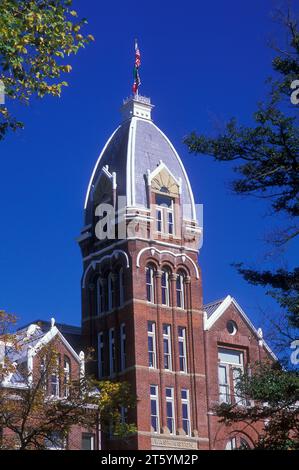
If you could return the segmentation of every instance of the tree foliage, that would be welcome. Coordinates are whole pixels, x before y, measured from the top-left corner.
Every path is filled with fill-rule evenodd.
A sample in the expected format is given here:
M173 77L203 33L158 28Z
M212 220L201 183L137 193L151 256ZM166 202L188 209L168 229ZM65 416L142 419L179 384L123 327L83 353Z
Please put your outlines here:
M227 162L232 164L236 177L231 186L234 193L240 195L255 196L268 200L274 217L278 214L284 215L284 226L272 238L273 245L287 249L289 240L294 240L299 234L298 216L299 212L299 141L298 108L290 102L292 81L299 78L299 29L297 20L288 10L287 14L279 11L278 15L286 30L288 39L287 47L282 49L274 45L276 55L273 60L273 76L269 81L269 92L264 101L259 106L253 117L254 122L253 126L241 126L235 119L231 119L225 127L224 131L214 137L203 135L193 132L184 140L191 153L210 156L220 163ZM266 419L264 430L256 446L260 448L299 449L299 415L298 411L299 395L299 382L298 371L277 368L259 364L251 374L245 374L239 383L244 395L255 400L254 406L242 408L234 405L222 405L217 408L217 413L225 423L244 421L254 422ZM281 268L271 270L247 268L243 263L234 263L239 272L249 283L266 287L267 293L277 300L287 321L287 327L298 333L299 326L299 267L290 270ZM283 347L289 347L289 330L282 333L277 324L277 328L288 341Z
M72 9L72 0L0 0L0 81L4 83L5 91L6 105L0 105L0 140L4 137L8 130L21 128L23 124L14 117L10 110L10 100L17 100L24 103L28 103L33 95L40 97L47 95L60 96L63 87L68 85L66 81L62 79L62 75L70 73L72 69L68 58L95 38L91 35L83 35L82 29L88 20L80 19L76 11Z
M230 120L222 133L214 137L192 133L184 140L191 153L212 156L216 161L223 162L238 163L233 167L237 177L231 184L232 190L239 195L254 195L268 200L272 208L273 214L286 214L285 225L273 239L273 243L277 246L284 246L291 240L296 238L299 234L298 218L299 214L299 142L298 109L289 102L291 93L290 84L299 70L299 36L298 23L289 12L283 17L284 25L288 34L289 41L287 50L276 49L279 53L273 60L274 78L269 80L271 84L268 96L254 115L255 126L249 127L238 125L235 119ZM299 283L299 272L297 268L290 272L286 270L271 271L261 271L246 269L238 264L239 272L251 283L270 287L271 295L275 295L281 306L287 309L290 319L294 325L298 325Z
M287 371L275 365L265 364L256 364L255 368L250 372L245 372L238 386L240 396L250 397L253 401L251 406L247 407L242 407L235 404L222 404L216 407L216 411L222 422L229 424L237 421L248 422L252 424L259 422L265 422L265 427L264 432L260 435L258 440L255 444L255 448L262 449L299 450L299 416L298 412L299 392L299 375L297 371Z
M0 328L4 333L0 338L0 347L4 345L1 359L6 358L0 369L0 429L2 433L0 444L0 449L17 449L21 450L54 448L61 447L74 426L80 426L89 431L95 433L100 423L101 432L112 432L116 437L124 439L136 431L135 425L128 423L122 419L121 408L132 409L136 404L129 385L125 382L99 381L86 374L79 374L66 376L63 363L59 359L59 343L55 340L41 346L34 359L34 367L32 371L28 370L25 364L18 364L12 360L22 349L18 335L8 331L15 322L15 316L1 312L0 321ZM51 394L51 380L54 375L59 381L59 397ZM12 387L9 380L10 374L20 374L22 378L20 386Z

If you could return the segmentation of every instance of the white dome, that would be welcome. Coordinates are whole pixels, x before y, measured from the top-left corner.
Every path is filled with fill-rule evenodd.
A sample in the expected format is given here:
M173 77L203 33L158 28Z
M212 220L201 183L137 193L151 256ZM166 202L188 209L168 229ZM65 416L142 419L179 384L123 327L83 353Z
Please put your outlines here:
M193 194L189 180L181 160L172 144L162 131L151 121L150 114L151 106L149 102L140 104L136 98L125 103L125 114L127 118L116 130L109 139L103 149L93 171L85 200L85 225L91 224L93 195L103 167L108 167L110 174L116 173L117 196L126 196L127 207L139 207L148 208L147 193L147 174L155 170L162 161L176 179L181 181L181 204L189 207L187 218L196 220L196 215ZM142 109L146 110L143 114Z

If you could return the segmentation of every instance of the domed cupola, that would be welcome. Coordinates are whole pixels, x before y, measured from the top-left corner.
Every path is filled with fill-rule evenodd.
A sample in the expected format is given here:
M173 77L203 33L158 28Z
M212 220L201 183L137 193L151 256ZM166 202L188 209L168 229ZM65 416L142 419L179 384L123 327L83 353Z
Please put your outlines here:
M118 210L118 201L121 196L125 202L126 210L132 214L136 210L137 214L153 218L157 211L152 212L151 206L178 204L182 226L183 220L188 221L189 226L197 227L195 203L190 183L182 162L174 147L167 137L152 121L151 114L153 106L148 98L138 95L125 100L121 109L123 119L121 124L113 133L105 145L94 168L87 191L84 209L86 229L95 223L94 215L97 206L102 203L110 203ZM161 219L169 218L168 224L173 223L174 216L169 215L165 210L160 215ZM161 231L164 231L165 220L161 220Z

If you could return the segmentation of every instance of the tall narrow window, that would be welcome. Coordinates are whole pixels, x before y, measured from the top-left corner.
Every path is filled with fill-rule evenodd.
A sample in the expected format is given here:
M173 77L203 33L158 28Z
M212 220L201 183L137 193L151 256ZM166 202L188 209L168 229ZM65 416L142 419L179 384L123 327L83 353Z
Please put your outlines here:
M174 391L173 387L167 387L166 390L166 421L168 430L170 434L175 434L175 425L174 404Z
M163 214L161 209L157 209L156 214L156 226L157 232L160 232L161 234L163 227Z
M47 372L46 367L46 358L44 357L42 357L40 365L40 368L41 384L44 392L47 392L48 382Z
M176 293L177 303L177 307L184 309L185 308L184 303L185 305L184 298L184 275L181 273L180 272L177 276L176 283Z
M156 326L154 322L148 322L148 349L149 367L154 368L158 367L157 366L156 359Z
M99 277L97 280L97 314L100 315L103 313L104 309L104 293L103 288L102 281Z
M153 303L154 301L154 271L153 267L149 266L147 266L146 269L146 289L147 301Z
M109 273L108 278L108 311L112 310L114 307L114 278L112 273Z
M169 271L165 269L162 270L161 283L161 291L162 305L164 305L169 306L170 302L169 289Z
M218 366L218 370L219 390L219 397L220 403L230 403L230 391L229 380L228 369L226 365L219 364Z
M128 422L128 409L125 407L121 406L120 411L121 423L124 424Z
M182 389L181 392L182 413L182 422L183 430L185 431L186 435L191 436L190 414L190 405L189 394L189 390L185 389Z
M116 371L116 360L115 341L115 333L114 328L110 328L112 329L109 329L109 361L110 371L110 375L114 375Z
M218 348L218 360L219 394L219 398L220 402L230 403L233 397L236 404L246 405L246 398L241 396L241 393L239 389L239 384L240 376L244 371L244 362L243 353L240 351L224 348Z
M121 369L122 371L126 369L126 328L124 322L120 327L120 333L121 359Z
M167 210L168 226L168 233L172 235L174 234L174 220L173 205L172 208L169 210Z
M151 421L151 428L153 432L158 433L159 433L160 428L159 417L159 411L158 390L158 386L156 385L150 385L150 401Z
M171 326L169 325L163 325L163 343L164 363L164 369L168 370L172 370L172 365L171 344Z
M104 336L103 332L100 332L98 335L98 370L99 378L105 377L104 376Z
M119 306L122 306L124 303L124 272L122 267L119 271Z
M186 328L182 327L178 327L178 333L179 359L179 363L180 371L183 372L187 373L187 358L186 337Z
M71 366L69 358L65 357L64 358L64 397L67 398L69 397L70 389L70 374Z
M59 359L57 359L56 366L52 371L50 377L50 395L53 397L59 397L60 390L59 383Z
M156 194L156 226L157 232L161 232L165 234L169 234L174 235L175 231L174 214L174 202L173 198L166 194L164 195L160 194ZM167 193L167 188L166 190Z

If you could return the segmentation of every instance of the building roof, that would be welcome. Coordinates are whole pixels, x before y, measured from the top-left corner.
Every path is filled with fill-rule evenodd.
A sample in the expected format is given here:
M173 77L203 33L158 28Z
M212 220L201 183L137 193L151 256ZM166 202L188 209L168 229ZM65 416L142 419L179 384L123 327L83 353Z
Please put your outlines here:
M256 337L269 353L274 360L278 360L276 356L267 343L263 338L263 333L261 328L256 329L252 322L241 307L233 297L228 295L223 299L212 302L208 304L204 305L205 318L204 319L204 330L207 331L209 330L225 312L230 305L233 304L243 319L245 321Z
M153 172L162 161L164 164L181 183L181 202L185 205L186 219L196 220L196 214L193 195L189 180L181 160L175 149L167 137L151 120L150 113L152 106L149 99L145 102L143 97L129 99L124 105L125 115L124 120L107 142L94 168L87 192L85 204L85 225L89 225L92 221L93 195L99 183L99 177L104 166L111 174L115 173L117 192L117 196L125 196L129 207L137 207L148 208L147 179L148 172Z
M207 318L210 318L211 316L217 309L222 303L225 299L226 298L222 298L222 299L217 300L204 305L203 304L203 309L206 313L207 314Z
M83 348L83 343L82 332L81 327L62 323L54 323L60 332L76 352L79 353ZM37 320L31 323L38 325L41 330L41 336L45 333L50 330L51 325L50 321L41 320ZM31 325L27 324L19 329L18 332L25 330Z
M13 344L4 343L0 341L0 360L2 360L4 355L8 359L10 363L15 365L15 370L7 375L2 382L2 386L9 387L20 388L28 386L28 378L30 358L36 355L42 346L48 344L55 336L59 337L78 362L85 361L79 353L82 349L82 341L81 328L72 325L60 324L55 325L55 319L49 321L38 320L33 323L25 325L16 331Z

